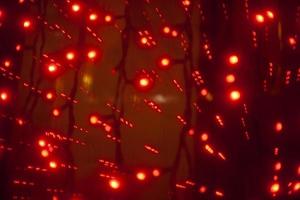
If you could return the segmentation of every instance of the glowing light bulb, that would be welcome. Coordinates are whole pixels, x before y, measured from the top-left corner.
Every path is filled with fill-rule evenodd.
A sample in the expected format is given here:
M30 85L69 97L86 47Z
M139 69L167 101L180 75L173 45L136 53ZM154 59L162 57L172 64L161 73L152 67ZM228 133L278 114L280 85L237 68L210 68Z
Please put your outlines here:
M148 39L146 37L142 37L140 40L141 44L146 45L148 43Z
M5 91L0 91L0 98L1 102L5 102L8 101L9 96L7 92Z
M272 193L276 193L279 192L280 188L280 187L279 183L275 182L277 183L273 183L270 188L270 192Z
M4 61L4 66L8 68L12 65L11 61L7 59L7 60Z
M44 157L48 157L49 156L49 152L46 150L42 150L41 152L41 156Z
M57 163L54 161L50 161L49 163L49 167L53 169L57 168Z
M67 60L69 60L70 61L75 59L75 53L71 51L69 52L67 52L65 56Z
M54 116L56 117L60 116L60 110L56 108L52 110L53 117Z
M80 11L81 7L78 3L74 3L73 5L72 3L71 9L72 7L72 11L76 13Z
M207 190L206 186L200 186L198 190L199 192L203 194L203 192L204 194Z
M290 37L289 36L288 41L290 45L291 46L295 46L297 43L296 39L294 38L296 37Z
M148 80L150 79L145 78L141 78L139 81L140 86L143 87L147 87L148 86L150 81Z
M49 101L50 101L54 100L56 96L54 92L50 91L49 91L45 93L45 99Z
M119 189L120 187L120 182L119 181L115 179L111 179L109 182L110 187L113 189Z
M239 91L235 90L233 91L231 91L230 94L230 98L232 101L236 101L240 99L241 95Z
M155 178L156 177L160 176L160 170L156 169L155 168L152 172L152 174Z
M208 94L208 90L205 88L203 88L200 92L201 95L203 96L207 96Z
M239 57L237 55L233 54L234 55L230 55L228 59L228 61L230 65L234 65L238 64L239 60Z
M232 74L228 74L225 79L226 79L227 84L228 83L232 83L235 82L235 76Z
M159 67L162 69L168 69L170 67L171 63L171 61L169 57L165 56L161 58L159 62Z
M143 172L139 172L136 174L136 178L141 181L144 181L146 178L146 174Z
M31 27L32 23L29 19L25 19L27 20L24 20L22 24L24 29L29 29Z
M283 128L283 124L280 122L276 122L275 127L275 131L277 132L281 132Z
M91 115L89 119L90 124L95 125L96 123L97 125L99 121L99 117L96 115Z
M168 34L172 31L171 30L169 26L165 26L164 28L163 26L163 33Z
M259 14L256 14L255 16L256 22L262 24L260 23L264 23L264 19L265 20L263 15Z
M266 13L269 19L274 19L274 13L272 11L268 10L267 9Z
M92 21L96 21L98 19L98 15L95 13L91 13L89 16L89 20Z
M96 58L97 54L96 50L89 50L87 54L87 56L90 60L94 60Z
M105 14L104 20L107 24L108 23L112 22L112 16L108 14L106 16Z
M202 135L201 133L201 140L204 142L208 140L208 134L207 133L203 133Z
M53 64L49 64L47 68L48 72L51 74L52 74L56 73L58 69L57 65L56 65L52 63Z
M41 139L38 141L38 145L41 147L45 147L46 145L46 141Z
M178 36L178 32L175 30L174 29L171 33L171 34L173 37L177 37Z

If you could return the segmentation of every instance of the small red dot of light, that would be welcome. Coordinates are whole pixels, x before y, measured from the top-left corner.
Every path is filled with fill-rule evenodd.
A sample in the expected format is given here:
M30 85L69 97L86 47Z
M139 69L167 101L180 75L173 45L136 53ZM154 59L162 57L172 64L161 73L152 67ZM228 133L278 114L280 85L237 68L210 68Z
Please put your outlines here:
M58 109L53 109L52 114L54 115L52 116L58 117L60 114L60 110Z
M281 162L276 162L278 163L275 163L274 169L277 171L281 170L282 164L281 166Z
M139 172L136 174L136 178L141 181L144 181L146 178L146 174L143 172Z
M139 85L142 87L147 87L150 83L149 79L147 78L141 78L139 81Z
M3 91L0 92L0 97L1 101L5 102L6 101L8 100L8 96L9 97L7 92Z
M171 31L170 27L166 26L163 28L163 32L166 34L169 34Z
M162 57L164 58L161 58L159 64L160 68L165 69L169 68L169 67L171 63L171 62L170 58L166 57Z
M38 144L40 147L45 147L46 145L46 144L45 140L40 140L39 139Z
M274 13L272 11L268 10L267 12L266 10L266 13L268 17L268 18L273 19L274 19Z
M112 16L110 15L105 15L104 20L106 21L104 22L110 23L112 20Z
M48 71L51 73L53 73L57 71L57 66L54 64L50 64L48 67Z
M52 92L47 92L45 96L47 100L53 100L55 98L55 94Z
M206 186L200 186L198 191L203 194L203 192L204 194L207 190Z
M231 83L235 82L235 76L232 74L228 74L226 77L226 81L227 83Z
M160 176L160 170L156 169L155 168L152 172L153 176L156 177Z
M275 127L276 132L281 132L283 128L283 124L280 122L276 122Z
M5 60L4 63L5 68L6 67L10 67L11 65L11 61L9 60Z
M73 52L67 52L66 55L66 59L72 61L70 60L74 60L75 56L75 53Z
M72 5L72 11L75 12L79 12L81 8L79 4L76 3Z
M23 22L23 26L26 30L27 29L31 27L31 21L29 20L24 20Z
M195 133L194 129L191 128L190 130L189 128L188 135L193 136Z
M109 181L109 184L112 189L119 189L120 187L120 182L118 180L114 179L113 179Z
M280 188L280 187L279 183L273 183L270 188L270 192L272 193L276 193L279 192Z
M264 16L260 14L256 14L255 16L256 22L261 23L265 22L264 21Z
M240 95L241 96L239 91L235 90L233 92L232 90L230 94L230 98L232 101L236 101L240 99Z
M146 37L142 37L140 40L141 44L145 45L146 43L147 45L148 39Z
M208 134L207 133L203 133L201 136L201 140L204 142L208 140Z
M94 21L98 19L98 15L95 13L91 13L89 16L89 20L92 21Z
M50 161L49 163L49 167L53 169L57 168L57 163L54 161Z
M295 191L299 191L300 189L300 182L296 182L294 185L293 190Z
M15 51L20 51L22 47L20 44L17 44L15 48L17 50Z
M92 60L96 58L97 54L98 53L94 50L89 50L91 51L88 51L87 57Z
M173 37L177 37L178 36L178 32L175 30L173 30L171 34Z
M229 64L234 65L238 64L239 60L239 57L236 55L230 55L228 59Z
M208 94L208 90L204 88L204 89L201 90L200 93L202 96L207 96Z
M94 115L91 115L89 120L92 125L93 125L97 124L99 120L98 116Z
M46 150L42 150L41 152L41 156L44 157L48 157L49 156L49 152Z
M289 37L289 40L288 38L289 43L291 46L295 46L296 44L297 43L295 38L293 37Z
M23 120L19 118L20 119L17 119L18 126L19 125L21 126L24 125L24 121Z
M109 125L105 125L104 129L106 132L110 132L112 129L113 128Z

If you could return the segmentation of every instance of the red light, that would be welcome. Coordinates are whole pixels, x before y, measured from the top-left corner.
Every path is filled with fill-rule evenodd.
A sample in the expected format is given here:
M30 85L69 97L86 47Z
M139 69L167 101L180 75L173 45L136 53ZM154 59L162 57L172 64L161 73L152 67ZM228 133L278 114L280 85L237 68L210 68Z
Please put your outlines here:
M171 33L171 34L173 37L177 37L178 36L178 32L175 30L174 29Z
M71 51L69 52L67 52L65 56L67 60L71 61L75 59L75 53Z
M266 13L268 17L268 18L273 19L274 19L274 13L272 11L268 10L267 12L266 10Z
M105 14L104 20L107 24L108 23L112 22L112 16L108 14L106 16Z
M97 51L95 50L89 50L87 54L87 56L90 60L94 60L95 59L97 55Z
M141 181L144 181L146 178L146 174L143 172L139 172L136 174L136 178Z
M32 26L32 22L28 19L27 19L23 21L22 24L24 29L28 29Z
M264 23L264 16L260 14L256 14L255 17L257 23Z
M9 67L10 67L12 63L11 62L11 61L7 59L7 60L4 61L4 66L8 68Z
M98 15L95 13L91 13L89 16L89 20L92 21L96 21L98 19Z
M159 63L159 67L162 69L168 69L170 67L171 63L171 59L169 57L165 56L161 58L160 57Z
M58 117L60 114L60 110L56 108L52 110L52 112L53 116Z
M136 78L135 79L135 85L136 89L137 89L141 91L147 91L152 88L153 84L154 84L153 80L147 73L143 72L143 73L138 74Z
M275 131L277 132L281 132L283 128L283 124L280 122L276 122L275 127Z
M230 98L232 101L236 101L240 99L241 95L239 91L235 90L233 91L231 91L230 94Z
M145 37L141 37L140 42L142 43L140 44L146 45L148 43L148 39Z
M57 72L58 68L57 65L53 64L49 64L47 68L48 72L52 74L55 74L53 73Z
M53 101L56 97L56 96L55 92L51 91L46 91L48 92L45 92L44 96L47 101Z
M207 133L203 133L201 136L201 140L204 142L208 140L208 134Z
M282 167L281 162L277 162L274 167L275 170L277 171L281 170Z
M150 81L148 80L150 79L145 78L141 78L139 81L140 86L143 87L147 87L148 86Z
M198 191L203 194L203 192L204 194L207 190L206 186L200 186Z
M279 183L273 183L270 188L270 192L272 193L276 193L279 192L280 188L280 187Z
M230 55L228 59L228 61L230 65L234 65L238 64L239 60L239 57L236 55Z
M75 12L79 12L81 8L81 6L79 4L75 3L72 5L72 11Z
M41 139L38 141L38 145L41 147L45 147L46 145L46 141Z
M293 37L289 37L288 41L291 46L295 46L297 43L296 39Z
M169 26L165 26L164 28L163 26L163 33L168 34L172 31L171 30Z
M156 169L155 168L152 172L153 176L156 177L160 176L160 170Z
M94 125L98 124L99 120L99 117L96 115L91 115L89 119L90 124Z
M208 94L208 90L204 88L204 89L201 90L200 93L202 96L207 96Z
M46 150L42 150L41 152L41 156L46 158L47 157L49 156L49 152Z
M50 161L49 163L49 167L53 169L57 168L57 163L54 161Z
M1 102L7 102L9 98L9 96L8 92L4 91L0 91L0 98Z
M189 128L188 135L193 136L195 133L194 129L191 128L190 130Z
M17 50L15 51L20 51L22 47L20 44L17 44L15 48Z
M113 179L109 181L109 184L112 189L119 189L120 187L120 182L118 180L114 179Z
M300 182L296 182L294 185L293 190L295 191L299 191L300 189Z
M228 74L226 77L226 81L227 83L231 83L235 82L235 76L232 74Z

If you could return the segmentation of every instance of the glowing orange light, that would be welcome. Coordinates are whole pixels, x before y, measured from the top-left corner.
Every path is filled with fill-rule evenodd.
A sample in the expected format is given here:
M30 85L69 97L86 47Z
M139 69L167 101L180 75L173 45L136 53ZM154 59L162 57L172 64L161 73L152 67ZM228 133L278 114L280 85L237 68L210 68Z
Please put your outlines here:
M300 182L296 182L294 185L293 190L295 191L299 191L300 189Z
M162 57L159 62L159 67L162 69L168 69L170 67L171 63L171 61L169 57L165 56L166 57Z
M111 126L106 124L104 127L104 129L106 132L110 132L112 129L112 127Z
M19 126L20 124L20 126L24 125L24 120L19 118L17 119L16 120Z
M220 191L215 191L215 195L219 197L223 197L225 195Z
M52 110L52 112L53 116L58 117L60 114L60 110L56 108Z
M235 76L232 74L228 74L226 77L226 81L227 83L231 83L235 82Z
M9 96L7 92L5 91L0 91L0 98L2 102L6 102L8 100Z
M72 61L70 60L74 60L75 56L75 53L73 52L67 52L65 57L67 58L65 59Z
M234 65L238 64L239 60L239 57L236 55L230 55L228 59L229 63L229 64Z
M294 37L290 37L289 36L288 41L291 46L295 46L297 43L296 39Z
M230 92L230 97L232 101L236 101L240 99L241 95L239 91L235 90Z
M202 135L201 133L201 140L204 142L208 140L208 134L207 133L203 133Z
M20 51L22 47L20 44L17 44L15 48L17 50L15 51Z
M280 122L276 122L275 127L276 132L281 132L283 128L283 124Z
M49 152L46 150L42 150L41 152L41 156L44 157L48 157L49 156Z
M112 16L107 14L108 15L105 15L104 19L106 23L110 23L112 20Z
M213 154L214 152L214 150L207 144L206 143L205 148L210 154Z
M11 61L9 60L5 60L4 63L5 68L6 67L10 67L11 65Z
M183 6L190 6L191 3L190 0L183 0L182 2Z
M149 84L149 79L145 78L141 78L139 81L140 86L143 87L147 87Z
M118 180L114 179L113 179L109 181L109 184L112 189L119 189L120 187L120 182Z
M276 171L282 170L281 169L282 167L281 162L277 162L277 164L276 162L274 167Z
M54 161L50 161L49 163L49 167L53 169L57 168L57 163Z
M297 173L299 176L300 174L300 166L298 166Z
M89 120L92 125L93 125L97 124L99 120L98 116L94 115L91 115Z
M264 16L260 14L256 14L255 17L256 21L259 23L263 23L264 21Z
M136 174L136 178L141 181L144 181L146 178L146 174L143 172L139 172Z
M174 29L171 33L171 34L173 37L177 37L178 36L178 32L175 30Z
M96 58L97 54L98 53L94 50L89 50L91 51L88 51L87 57L92 60Z
M155 168L152 172L153 176L156 177L160 176L160 170L156 169Z
M146 37L142 37L140 40L141 44L145 45L146 44L148 43L148 39Z
M272 11L268 10L269 11L266 11L267 16L271 19L274 19L274 13Z
M200 93L202 96L207 96L208 94L208 90L204 88L204 89L201 90Z
M169 34L171 30L170 27L166 26L164 28L163 26L163 31L165 34Z
M279 192L280 188L280 187L279 183L273 183L270 188L270 192L272 193L276 193Z
M192 129L189 129L188 133L191 137L192 136L195 134L195 130L191 128Z
M41 147L45 147L46 145L46 141L41 139L38 141L38 145Z
M79 12L81 8L79 4L75 3L72 5L72 11L75 12Z
M200 186L198 190L199 192L203 194L203 192L204 194L207 190L206 186Z
M26 19L28 20L24 20L23 23L23 27L26 29L30 28L32 24L30 20Z
M94 21L98 19L98 15L95 13L91 13L89 16L89 20L92 21Z
M49 67L47 68L49 73L55 73L58 69L58 68L55 64L51 64L47 66Z

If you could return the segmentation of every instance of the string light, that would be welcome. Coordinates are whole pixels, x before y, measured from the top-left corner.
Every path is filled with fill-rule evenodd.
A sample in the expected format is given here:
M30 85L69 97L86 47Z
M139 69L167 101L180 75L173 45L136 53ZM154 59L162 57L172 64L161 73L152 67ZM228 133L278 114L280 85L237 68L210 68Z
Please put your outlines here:
M228 59L229 64L233 66L233 65L237 65L239 62L239 57L237 55L233 54L234 55L230 55Z
M256 14L255 16L256 22L261 24L264 23L265 20L263 15L259 14Z
M239 91L238 90L234 90L230 92L230 98L232 101L236 101L240 99L241 95Z
M117 180L115 179L113 179L109 181L109 184L111 188L115 190L120 188L120 182Z
M57 167L57 163L54 161L50 161L49 163L49 167L53 169L56 169Z
M139 172L136 174L136 178L141 181L144 181L146 178L146 174L143 172Z

